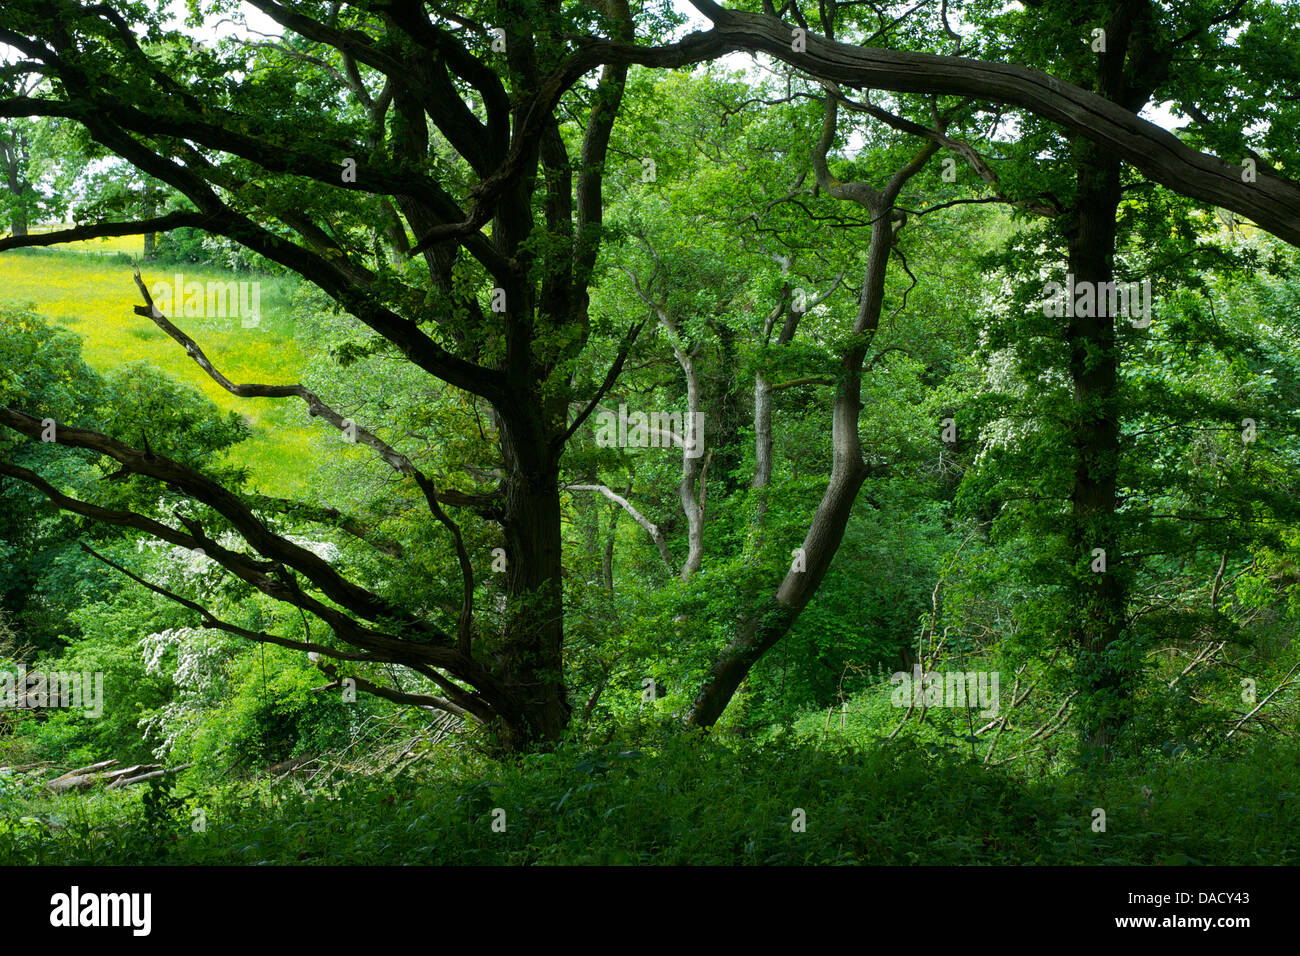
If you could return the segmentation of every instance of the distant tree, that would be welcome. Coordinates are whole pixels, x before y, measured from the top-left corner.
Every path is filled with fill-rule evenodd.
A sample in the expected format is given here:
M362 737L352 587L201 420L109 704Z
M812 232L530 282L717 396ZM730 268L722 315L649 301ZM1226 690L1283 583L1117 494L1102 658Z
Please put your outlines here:
M35 222L63 216L69 197L68 189L79 165L71 160L65 137L68 126L59 118L17 116L0 118L0 206L12 237L25 237ZM11 82L11 92L18 97L29 96L41 87L41 77L24 77Z

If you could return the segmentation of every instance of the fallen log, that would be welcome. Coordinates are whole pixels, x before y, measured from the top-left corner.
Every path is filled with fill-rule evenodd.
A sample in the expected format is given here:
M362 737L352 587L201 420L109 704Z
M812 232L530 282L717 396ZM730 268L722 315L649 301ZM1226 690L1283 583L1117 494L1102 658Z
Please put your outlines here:
M113 770L120 761L108 760L67 772L47 782L45 787L57 793L73 790L86 790L101 784L107 789L117 789L154 779L189 768L193 763L187 763L171 768L165 768L160 764L139 764Z
M105 776L104 771L118 764L118 760L108 760L70 771L51 780L46 783L46 788L56 792L87 789L102 781Z
M117 765L121 762L115 759L103 761L88 766L69 771L69 775L79 775L101 771Z
M23 773L46 767L50 767L55 765L55 761L40 761L34 763L0 767L0 773L7 770L13 773Z
M131 777L143 773L155 770L162 769L162 764L148 764L144 765L136 765L129 767L110 771L105 775L105 779L111 783L120 778L127 777Z
M134 776L121 776L109 783L106 789L115 789L127 787L153 779L157 779L169 774L174 774L191 767L193 763L187 763L171 768L164 768L152 769Z

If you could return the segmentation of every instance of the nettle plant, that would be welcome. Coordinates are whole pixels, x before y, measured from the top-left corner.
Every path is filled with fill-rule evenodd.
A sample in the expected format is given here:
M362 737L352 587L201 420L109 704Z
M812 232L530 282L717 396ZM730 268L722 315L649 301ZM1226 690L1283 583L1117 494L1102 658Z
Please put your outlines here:
M270 42L196 42L141 6L13 0L0 13L0 42L17 52L4 79L44 77L42 90L0 89L0 117L60 117L168 191L162 212L0 240L0 249L190 228L236 243L317 287L349 322L348 361L394 364L420 383L408 415L363 420L342 404L346 374L322 385L240 383L152 301L148 276L137 276L137 316L164 331L219 386L240 399L292 401L398 481L396 517L351 515L333 502L269 499L202 457L161 451L164 435L52 421L7 392L0 424L23 447L39 444L96 460L129 487L164 486L190 505L177 515L58 487L48 463L3 454L0 472L77 516L206 554L238 586L290 607L313 623L300 637L226 620L195 599L161 588L212 630L319 656L323 669L364 692L490 724L504 750L519 751L562 737L572 717L566 637L564 520L589 485L638 523L673 572L688 577L703 566L710 480L772 492L778 443L779 400L788 388L819 387L824 472L790 540L775 541L766 506L755 507L749 536L790 556L774 572L746 575L730 620L707 635L709 659L683 715L694 726L714 725L757 661L784 638L825 579L863 485L880 474L903 440L864 444L859 422L894 319L907 314L909 236L954 202L999 200L1052 220L1078 281L1110 282L1122 170L1243 215L1289 242L1300 242L1300 185L1283 175L1294 163L1291 112L1270 110L1273 128L1252 140L1257 114L1295 79L1242 62L1240 94L1185 66L1179 45L1212 55L1239 26L1250 35L1234 52L1292 47L1294 6L1250 3L1216 19L1209 4L1086 3L1107 39L1096 51L1073 3L990 14L983 4L897 9L897 18L829 2L812 18L796 4L750 12L692 0L708 27L675 40L680 19L661 6L491 0L456 10L405 0L350 4L249 0L283 31ZM716 391L710 409L698 345L711 330L726 362L739 347L731 318L702 329L694 312L742 305L682 297L674 279L698 283L627 216L623 241L614 242L615 185L673 192L697 157L657 152L651 135L630 156L611 149L616 129L654 117L654 84L668 70L712 61L736 50L764 55L789 70L788 100L800 106L772 165L740 163L738 180L768 193L731 225L776 281L751 302L746 351L821 353L819 361L788 378L752 365L744 387ZM617 409L631 358L652 326L682 376L670 411L706 416L706 451L681 460L678 488L687 557L625 494L566 462L604 404ZM1081 414L1088 452L1076 461L1071 540L1119 554L1111 504L1113 421ZM1081 615L1072 628L1089 693L1122 694L1129 685L1104 662L1121 629L1124 577L1079 578ZM1106 412L1114 396L1113 316L1086 316L1069 328L1081 405ZM982 110L1014 110L1031 134L1005 183L978 149ZM1189 146L1136 114L1175 79L1194 94L1188 114L1206 116ZM292 538L292 523L325 525L365 546L336 561ZM753 430L753 470L737 481L741 444L727 434L711 461L707 432L736 422L740 394ZM592 308L621 266L627 309ZM1118 711L1108 703L1091 722L1090 741L1109 743ZM716 129L744 96L720 112L705 103L684 120ZM231 15L224 2L192 3L191 18L206 25ZM386 676L394 666L425 679L422 690L401 689ZM1059 76L1044 72L1053 44L1073 43ZM959 9L978 28L962 39L947 18ZM698 184L705 202L729 196L722 180ZM1032 166L1046 150L1052 176Z

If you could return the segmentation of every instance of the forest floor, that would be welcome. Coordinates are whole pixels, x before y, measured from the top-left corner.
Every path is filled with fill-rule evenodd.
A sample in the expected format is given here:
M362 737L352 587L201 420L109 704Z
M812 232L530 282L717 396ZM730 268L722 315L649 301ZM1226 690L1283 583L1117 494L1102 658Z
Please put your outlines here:
M394 777L347 774L309 790L294 781L203 782L194 777L175 786L58 796L43 792L39 782L0 775L0 863L79 864L828 864L1279 865L1300 863L1300 747L1274 748L1213 757L1112 764L1102 773L1079 772L1032 780L902 741L869 750L752 745L675 733L636 746L570 747L517 762L495 762L445 749Z

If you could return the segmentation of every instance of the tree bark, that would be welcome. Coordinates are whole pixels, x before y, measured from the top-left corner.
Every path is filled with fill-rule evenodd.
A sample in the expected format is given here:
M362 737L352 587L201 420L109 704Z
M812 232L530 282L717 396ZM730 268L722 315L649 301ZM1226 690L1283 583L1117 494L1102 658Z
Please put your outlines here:
M862 204L871 213L871 232L863 285L851 341L841 358L832 410L832 464L830 478L798 554L774 594L759 604L741 623L738 635L723 649L693 701L686 721L693 727L710 727L716 722L755 663L786 634L818 589L844 536L856 496L868 474L858 430L863 364L883 308L885 279L894 237L893 208L899 191L936 150L930 143L879 192L864 183L834 184L824 161L834 136L836 111L833 99L828 99L822 137L812 153L820 184L834 195Z
M24 237L28 235L27 184L22 170L26 159L20 132L16 132L0 142L0 163L3 167L6 186L12 197L10 221L10 231L13 237Z
M1072 316L1067 327L1076 416L1073 422L1074 475L1070 493L1069 545L1076 562L1073 576L1076 608L1071 624L1072 638L1079 654L1077 671L1084 693L1082 729L1085 747L1107 749L1123 721L1119 708L1124 684L1123 673L1106 655L1123 633L1126 598L1122 565L1122 541L1117 520L1117 478L1120 453L1119 378L1115 317L1107 313L1106 296L1098 294L1094 316ZM1120 162L1116 157L1101 155L1093 144L1083 143L1080 147L1079 189L1075 228L1068 243L1068 266L1076 284L1092 283L1095 290L1114 280L1113 268L1117 210L1120 198ZM1106 571L1093 572L1091 556L1095 548L1105 549Z
M148 219L155 217L157 209L157 202L151 191L150 183L146 182L144 189L144 196L142 200L142 210L143 218ZM150 261L155 258L156 248L156 232L146 231L143 235L143 243L142 256L144 261Z
M519 752L537 743L558 740L567 726L571 711L565 687L563 668L562 552L559 461L536 406L521 400L507 416L498 411L505 476L502 527L505 540L507 619L494 666L506 695L501 703L501 745L506 751Z
M1090 283L1096 295L1092 316L1071 315L1067 327L1075 410L1071 427L1074 458L1067 540L1075 562L1072 576L1076 609L1070 624L1072 643L1077 648L1076 680L1080 690L1079 727L1081 748L1109 761L1117 735L1125 724L1133 693L1131 668L1116 653L1125 631L1130 569L1123 558L1124 538L1119 514L1118 479L1121 452L1120 358L1116 336L1116 316L1109 314L1109 297L1100 290L1113 281L1123 159L1094 141L1078 137L1072 142L1078 187L1068 239L1068 269L1076 283ZM1168 69L1168 51L1160 46L1160 32L1150 0L1117 0L1105 26L1110 48L1099 57L1097 84L1102 95L1136 116ZM1093 556L1096 548L1104 549L1105 570L1093 570Z

